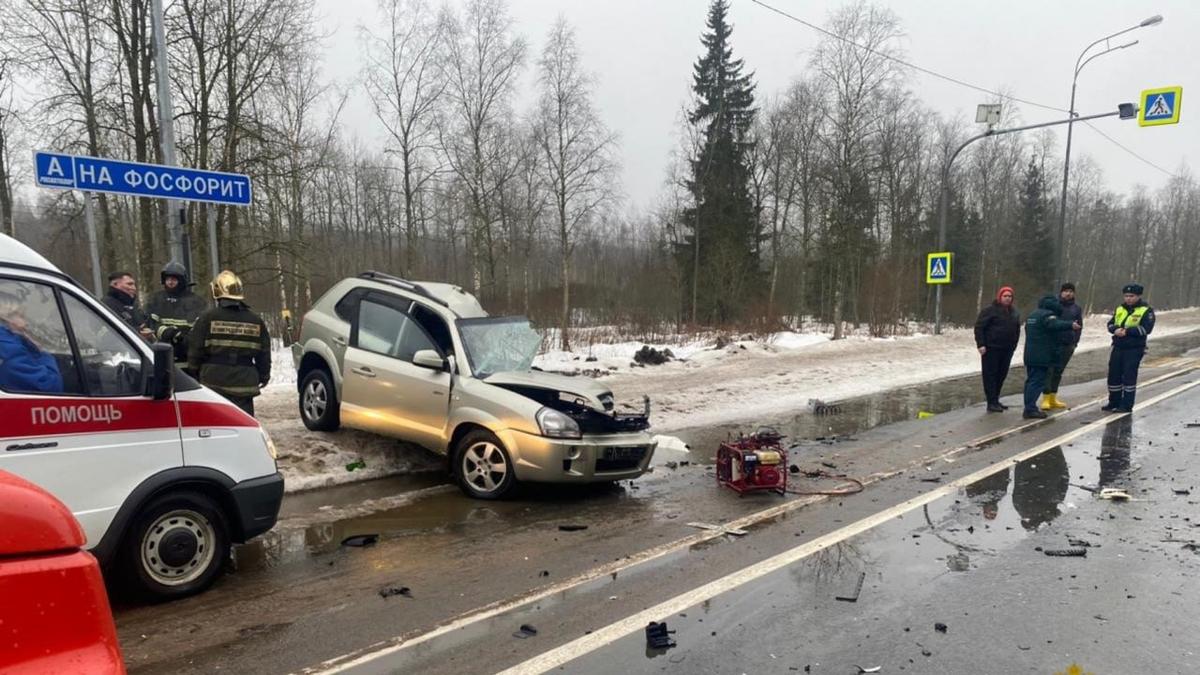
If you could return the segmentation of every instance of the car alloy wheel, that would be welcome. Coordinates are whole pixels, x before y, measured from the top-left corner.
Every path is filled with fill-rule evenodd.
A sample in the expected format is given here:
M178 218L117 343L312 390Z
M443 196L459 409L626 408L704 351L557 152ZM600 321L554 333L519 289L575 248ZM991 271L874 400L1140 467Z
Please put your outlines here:
M467 447L462 456L462 464L461 468L463 480L471 485L474 489L483 494L489 494L494 492L502 485L510 470L508 460L503 451L496 444L486 441L479 441Z
M305 388L303 398L302 407L305 415L311 422L316 422L322 419L328 407L328 393L324 383L320 378L312 378Z

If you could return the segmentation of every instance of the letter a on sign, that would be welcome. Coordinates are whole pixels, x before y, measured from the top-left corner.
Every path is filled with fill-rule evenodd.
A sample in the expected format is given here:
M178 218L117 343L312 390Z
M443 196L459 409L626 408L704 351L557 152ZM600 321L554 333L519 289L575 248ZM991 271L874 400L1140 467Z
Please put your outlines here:
M951 283L952 258L952 252L937 252L928 254L926 268L926 280L927 284L947 284Z

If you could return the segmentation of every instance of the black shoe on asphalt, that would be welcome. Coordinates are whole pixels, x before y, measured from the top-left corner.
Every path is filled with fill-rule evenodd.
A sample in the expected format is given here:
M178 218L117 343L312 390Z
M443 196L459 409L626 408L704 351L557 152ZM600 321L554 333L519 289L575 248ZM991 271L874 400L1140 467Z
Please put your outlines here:
M1005 407L999 404L987 404L987 412L992 413L1001 413L1005 411Z
M1000 402L999 406L1004 410L1007 410L1011 407Z
M1023 419L1044 419L1048 417L1048 415L1040 410L1035 409L1033 410L1025 410L1023 413Z
M1117 413L1132 413L1132 409L1123 407L1115 407L1110 411Z
M1101 407L1101 411L1110 412L1117 411L1119 407L1117 404L1109 403Z

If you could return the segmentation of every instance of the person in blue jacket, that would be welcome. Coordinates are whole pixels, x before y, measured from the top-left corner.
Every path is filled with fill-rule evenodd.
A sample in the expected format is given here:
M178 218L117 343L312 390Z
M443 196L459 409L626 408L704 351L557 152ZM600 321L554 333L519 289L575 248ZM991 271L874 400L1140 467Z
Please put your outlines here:
M18 307L0 317L0 388L11 392L32 393L62 393L64 388L61 374L55 358L37 346L27 334L27 322Z

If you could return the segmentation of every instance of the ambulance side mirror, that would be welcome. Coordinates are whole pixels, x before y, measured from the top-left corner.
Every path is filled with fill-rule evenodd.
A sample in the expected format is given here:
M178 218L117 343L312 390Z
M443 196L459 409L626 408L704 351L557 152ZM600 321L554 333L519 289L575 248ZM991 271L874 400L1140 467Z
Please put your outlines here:
M155 342L151 346L153 356L152 371L147 386L146 395L155 400L165 400L171 397L174 387L174 348L171 344Z

